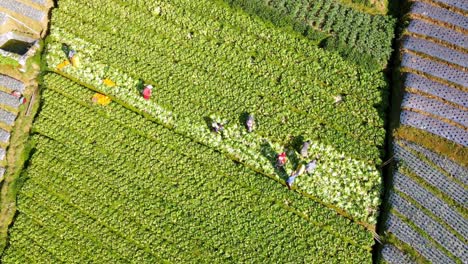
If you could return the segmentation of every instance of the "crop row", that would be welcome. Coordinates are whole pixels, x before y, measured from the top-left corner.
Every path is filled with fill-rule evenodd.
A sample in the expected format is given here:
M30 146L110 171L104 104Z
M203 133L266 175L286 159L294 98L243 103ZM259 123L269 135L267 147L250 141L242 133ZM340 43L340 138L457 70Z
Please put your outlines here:
M437 166L445 171L455 178L462 182L466 185L468 185L468 168L467 168L460 164L456 163L448 158L434 152L426 148L412 142L399 140L403 145L412 149L413 150L418 152L423 155L433 163Z
M468 229L468 225L465 220L463 216L442 200L418 184L413 180L407 176L399 172L395 173L393 182L394 188L404 193L412 198L416 201L422 206L427 209L445 222L455 230L461 234L467 234Z
M416 89L425 93L427 93L432 96L436 96L456 104L458 104L464 107L468 107L468 97L466 96L466 92L461 91L463 90L453 88L434 81L428 79L416 74L408 73L405 77L405 87Z
M408 31L414 33L422 35L429 37L457 46L461 47L468 50L468 36L464 34L457 31L446 28L425 22L421 20L417 20L412 20L407 28Z
M411 50L418 52L424 53L431 56L439 59L444 60L450 63L457 64L463 67L468 67L468 54L454 50L424 39L417 38L411 37L407 37L403 42L403 48Z
M464 16L448 9L442 8L423 2L416 1L418 2L414 2L411 8L411 13L426 16L432 19L454 25L468 30L468 19Z
M410 245L420 253L428 260L432 262L441 263L456 263L432 244L428 240L418 233L413 229L406 223L398 217L393 214L390 214L387 223L387 227L390 232L394 234L397 238L406 243Z
M468 78L465 72L448 66L441 63L407 53L404 53L401 62L401 66L409 68L431 75L448 81L464 87L468 87Z
M466 193L464 188L444 175L439 171L433 168L428 164L424 162L413 153L409 150L402 146L397 143L393 145L394 147L395 158L401 161L410 168L420 177L433 186L443 192L449 197L457 202L461 205L466 204L468 197L464 194Z
M402 103L402 107L407 108L415 109L423 111L427 113L453 121L463 126L468 127L468 112L464 110L459 109L444 103L437 100L431 99L427 97L415 94L409 93L405 93Z
M10 126L12 126L13 125L16 118L16 114L14 113L9 112L3 109L0 109L0 122L2 122Z
M440 224L425 214L425 213L397 194L391 193L389 200L393 208L403 215L415 224L419 228L429 235L429 236L455 256L461 259L466 259L467 246L454 235L449 232Z
M19 107L20 103L17 97L14 96L10 94L0 91L0 103L1 105L5 105L16 109Z
M400 117L400 124L413 127L424 130L444 138L448 139L457 143L463 146L468 146L468 136L465 130L461 128L453 126L447 123L434 118L417 113L412 111L402 110Z
M366 67L375 67L379 68L385 66L391 54L391 40L393 36L394 19L388 16L375 15L375 16L360 12L332 0L323 0L310 2L298 0L289 1L275 0L266 2L259 0L252 1L240 0L226 0L229 4L240 7L250 13L258 15L263 18L271 21L276 25L285 25L292 24L294 29L315 40L317 34L315 30L319 30L333 35L327 41L327 47L340 53L355 62Z
M364 217L369 209L378 207L378 200L374 201L376 195L372 192L374 184L373 179L369 177L369 172L356 170L349 160L343 160L339 157L333 158L333 153L329 153L330 149L321 149L317 146L312 145L310 150L315 150L317 154L322 157L313 176L298 179L298 188L317 197L325 202L335 204L340 204L339 207L344 209L353 215L360 214ZM130 126L133 130L140 131L140 135L152 138L152 139L161 137L161 127L148 121L144 122L144 118L128 110L124 110L114 107L111 103L110 107L104 115L109 116L115 121L122 123L116 126ZM86 103L92 95L80 92L85 89L57 75L48 75L44 78L49 88L51 88L65 94L69 93L68 97L72 97L79 98ZM177 150L186 153L193 153L192 147L199 144L189 143L191 140L177 135L177 141L181 141L178 145ZM268 164L274 163L275 156L266 158ZM165 129L165 137L172 137L170 131ZM67 108L62 106L62 112L67 112ZM347 172L347 177L342 177L342 172ZM294 167L285 168L291 171L295 169ZM201 153L208 152L207 148L201 151ZM215 156L208 158L208 160L215 159ZM90 118L94 113L89 113ZM191 147L187 149L187 144ZM55 96L62 97L60 94ZM62 87L68 87L64 90ZM52 117L54 113L49 114Z
M338 77L332 72L337 69L318 69L324 67L312 61L308 63L299 62L302 68L288 63L291 59L281 58L271 54L271 47L266 47L262 50L257 49L253 64L251 54L246 54L245 50L253 45L248 45L247 38L237 41L238 49L227 43L221 46L219 42L201 40L202 36L195 35L194 39L187 41L184 31L167 36L167 31L181 31L180 26L183 22L173 21L168 25L160 22L156 22L160 27L154 29L148 38L133 40L129 39L128 30L119 31L108 26L107 18L111 15L117 16L115 9L119 6L112 5L107 9L115 11L108 15L81 17L79 21L71 21L72 11L62 18L59 13L56 16L58 20L54 25L73 30L68 24L79 24L84 27L83 23L89 22L88 36L80 35L90 41L99 43L100 48L109 46L108 38L128 39L134 43L121 47L113 47L108 53L120 56L112 58L94 53L93 57L106 62L110 60L115 61L117 68L123 69L121 58L125 56L134 55L134 60L143 61L142 57L155 56L156 51L161 54L158 64L150 61L143 65L136 64L135 72L131 73L134 78L143 78L157 83L163 86L167 74L174 71L173 66L175 60L179 70L176 76L196 76L195 85L205 85L204 93L207 89L214 92L212 96L220 98L227 97L228 102L241 100L248 100L242 103L250 107L250 102L267 101L276 98L273 102L280 112L284 109L279 105L284 104L299 110L304 114L320 114L321 118L326 125L331 126L341 132L346 125L356 125L365 118L369 125L380 127L382 121L377 112L368 103L382 102L378 94L371 94L365 89L354 90L352 94L346 90L351 89L351 80ZM143 18L134 17L135 21L130 21L123 15L119 18L127 23L132 22L137 29L135 35L143 29L147 29L151 25L142 24ZM336 119L336 115L342 115L350 108L359 115L350 117L349 121ZM346 94L346 103L336 108L333 103L333 97L342 94ZM148 65L159 70L159 78L154 81L154 74L145 74L141 69L146 69ZM88 15L94 9L74 2L70 8L85 10ZM370 94L367 105L356 95L361 92ZM240 80L238 76L248 76L253 74L254 83ZM92 36L93 31L107 37L98 40ZM155 49L146 55L142 53L149 45ZM184 69L195 74L187 75L179 71ZM225 37L232 38L240 33L233 32ZM294 76L302 73L301 78L293 79L287 76ZM277 80L272 80L264 77L276 75ZM78 26L73 34L81 35ZM203 61L192 59L197 57L205 57ZM62 6L62 11L68 12L67 6ZM102 25L102 29L96 31L96 25ZM135 51L135 45L141 46L141 50ZM208 59L212 59L211 66L206 65ZM63 35L58 35L56 39L64 40ZM191 89L191 98L197 92ZM186 86L191 84L184 81L181 85ZM166 37L175 40L168 43ZM166 58L168 53L173 54L171 58ZM330 85L324 85L325 78ZM218 69L219 65L223 65L222 70ZM318 81L315 77L311 76L321 76ZM166 50L169 45L172 51ZM164 60L168 60L165 64L161 64ZM126 61L127 65L134 61ZM161 32L161 26L166 30ZM223 27L223 32L228 30ZM192 19L198 21L198 17ZM213 23L209 20L205 23ZM233 93L233 87L237 93ZM164 41L160 40L164 36ZM134 48L128 50L130 46ZM126 10L121 8L122 12ZM337 127L339 123L341 128Z

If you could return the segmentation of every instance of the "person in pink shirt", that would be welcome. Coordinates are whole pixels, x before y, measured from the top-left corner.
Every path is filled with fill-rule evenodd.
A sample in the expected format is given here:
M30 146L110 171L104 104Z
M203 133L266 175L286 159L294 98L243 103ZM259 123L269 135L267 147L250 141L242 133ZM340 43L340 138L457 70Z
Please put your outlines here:
M151 85L146 85L142 91L142 95L145 100L149 100L151 98L153 86Z

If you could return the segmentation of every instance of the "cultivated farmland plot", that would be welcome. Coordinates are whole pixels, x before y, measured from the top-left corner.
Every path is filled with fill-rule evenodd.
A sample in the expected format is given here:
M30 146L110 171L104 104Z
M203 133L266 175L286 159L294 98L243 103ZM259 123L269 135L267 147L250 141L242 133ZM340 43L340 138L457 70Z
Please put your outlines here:
M459 89L453 88L442 84L428 79L416 74L408 73L405 77L405 87L413 88L428 94L432 96L436 96L456 104L458 104L464 107L468 107L468 93L463 91Z
M466 238L468 233L468 224L465 220L463 216L442 200L429 191L418 184L413 180L407 176L397 171L394 176L393 185L394 183L394 188L404 193L409 196L415 200L421 205L425 207L435 215L440 218L460 234Z
M408 147L420 153L426 157L432 162L436 165L450 174L451 176L456 178L464 183L468 185L468 168L464 167L464 166L453 161L448 158L435 153L434 152L419 145L408 141L399 140L403 145Z
M454 126L440 120L411 111L403 110L400 116L400 124L405 125L428 131L429 132L442 137L453 141L464 146L468 146L468 136L465 130L461 128Z
M371 262L370 251L373 236L362 227L336 215L335 211L325 207L264 177L221 156L213 150L174 133L117 104L110 105L111 109L88 104L91 91L57 75L49 75L44 78L47 89L43 92L44 105L33 129L40 134L34 138L37 150L27 172L30 178L23 188L19 200L20 214L12 231L13 241L25 236L34 236L38 246L50 249L53 258L100 262L138 260L147 262L202 260L237 262L254 256L252 250L261 249L255 259L274 259L286 261L326 261L332 259L337 263ZM13 261L23 247L23 242L13 242L3 260L5 264ZM315 243L332 245L336 250L329 251L332 246L316 247ZM48 256L39 252L38 259ZM77 240L88 247L77 246ZM96 249L103 254L90 254ZM47 223L45 230L38 223ZM335 246L341 240L343 247ZM174 164L174 159L184 166Z
M375 223L375 207L379 204L380 176L374 165L380 161L380 155L385 133L382 116L382 99L385 83L380 72L362 71L338 57L281 31L269 28L242 15L225 16L224 9L209 1L198 4L181 0L167 2L158 6L137 1L130 7L116 1L107 1L98 4L107 6L103 12L95 13L98 6L88 1L62 1L60 8L55 10L47 59L51 71L66 58L60 48L64 41L80 52L82 68L67 67L60 73L75 79L132 107L163 125L173 127L175 131L220 150L227 155L281 181L293 170L278 175L271 164L275 156L294 136L312 140L310 155L322 157L316 177L298 179L297 187L307 193L318 197L325 202L337 206L356 218L371 223ZM140 77L157 87L154 100L145 101L134 87ZM223 137L212 135L204 119L213 116L229 122ZM255 114L258 122L257 130L249 135L238 121L244 112ZM102 84L104 70L119 86L111 88ZM153 23L147 22L146 9L155 10L160 7L161 15L152 16ZM109 25L108 17L113 17L116 23L125 22L130 28L124 29ZM146 38L136 37L144 27ZM342 103L334 103L337 97L344 98ZM255 50L248 54L244 51L254 46ZM112 39L123 43L115 46ZM79 15L72 10L84 10ZM131 17L127 17L127 12L135 12ZM219 19L215 23L211 16L215 16ZM260 32L269 32L264 38ZM144 13L138 11L145 5ZM264 39L260 44L258 38Z
M423 2L416 2L412 5L410 13L416 14L425 16L437 21L439 21L454 25L468 30L468 18L458 13L453 12L447 9L442 8Z
M460 260L466 259L467 255L468 249L465 243L459 240L456 236L451 233L440 224L436 221L428 216L422 211L400 196L394 193L392 193L389 198L389 201L394 209L404 216L415 225L419 228L425 232L435 241L440 244L456 257Z
M403 98L402 107L405 108L409 108L423 111L432 115L451 120L463 126L468 127L468 111L463 110L449 105L437 100L431 99L427 97L415 94L410 93L406 93Z
M172 0L156 1L134 0L60 0L51 17L50 32L44 48L43 61L46 71L41 77L41 105L32 127L31 145L34 149L24 173L17 199L18 214L9 232L9 244L2 257L2 263L70 262L83 263L265 263L372 263L374 236L382 193L381 165L384 152L388 86L383 70L390 55L395 20L388 16L366 14L334 0L304 1L254 1ZM283 151L288 159L284 166L277 159ZM294 183L290 185L290 175L300 174ZM275 15L266 20L262 12ZM253 129L245 120L254 120ZM308 151L301 147L307 141ZM149 84L153 87L148 97Z
M398 217L391 213L387 221L387 226L388 230L394 234L397 238L406 243L411 245L428 260L432 262L455 263L455 262L436 247L428 240L413 229L406 223Z
M445 28L416 19L411 21L407 29L410 32L419 34L439 40L453 45L462 47L463 48L468 49L468 35L464 34L457 31Z
M451 180L444 175L439 171L435 169L423 161L410 151L398 144L394 144L394 149L395 157L399 160L403 161L405 165L409 166L416 174L430 184L443 192L461 205L466 205L468 197L464 188L455 182Z
M451 63L459 65L463 67L468 67L468 54L466 53L457 51L429 41L423 39L411 37L407 37L403 42L403 47L410 50L423 53Z

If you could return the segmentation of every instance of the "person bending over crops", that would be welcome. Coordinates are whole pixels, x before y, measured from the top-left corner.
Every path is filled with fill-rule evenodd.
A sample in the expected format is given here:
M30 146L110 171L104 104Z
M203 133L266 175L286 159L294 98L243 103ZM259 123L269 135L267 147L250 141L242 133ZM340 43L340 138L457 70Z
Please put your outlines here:
M301 175L306 171L306 166L302 163L297 167L296 171L294 171L288 179L287 178L286 184L289 190L292 186L296 178Z
M278 168L282 167L286 164L287 160L287 157L285 152L281 152L283 153L277 155L276 163L276 167Z
M218 133L222 132L223 130L224 132L224 125L222 123L215 121L213 121L211 125L212 127L213 132Z
M145 100L149 100L151 98L153 86L151 85L146 85L143 89L141 93L142 93L142 95Z
M251 114L249 114L246 121L246 127L248 132L251 133L253 131L255 123L254 116Z

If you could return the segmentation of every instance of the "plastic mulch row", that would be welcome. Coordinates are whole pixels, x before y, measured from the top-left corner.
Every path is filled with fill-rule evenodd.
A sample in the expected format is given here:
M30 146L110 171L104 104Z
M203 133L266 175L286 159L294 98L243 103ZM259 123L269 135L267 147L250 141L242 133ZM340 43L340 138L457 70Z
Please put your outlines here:
M459 85L464 87L468 87L468 76L465 72L438 62L417 56L408 53L404 53L402 57L401 65L405 67L409 68L440 78Z
M412 5L410 13L413 13L429 17L429 18L454 25L463 28L468 29L468 17L463 16L457 13L451 11L447 9L442 8L422 2L416 2Z
M468 36L462 33L446 28L442 27L419 20L416 19L411 21L407 29L410 32L420 34L434 38L438 39L445 42L468 49Z
M409 36L404 39L403 46L406 49L426 54L433 57L446 61L450 63L459 65L463 67L468 67L468 54L466 53L460 52L426 40L413 37Z
M409 93L405 93L402 103L402 107L417 109L433 115L448 119L463 126L468 127L468 111L460 109L436 100L423 96L416 94Z
M392 233L399 239L412 247L422 255L428 260L433 263L455 263L454 261L437 248L429 241L413 229L401 219L393 214L390 214L387 220L387 229Z
M468 93L455 88L453 88L431 80L419 75L408 73L405 77L405 87L413 88L418 90L444 99L453 103L458 104L465 107L468 107Z
M468 238L468 223L463 216L442 200L407 176L399 172L395 172L393 179L393 188L404 193L413 199L422 206L428 210L454 229L466 239Z
M468 146L468 133L464 130L458 127L453 126L447 123L434 118L423 115L415 112L405 110L401 112L400 119L401 124L417 128L439 136L455 142L463 146Z

